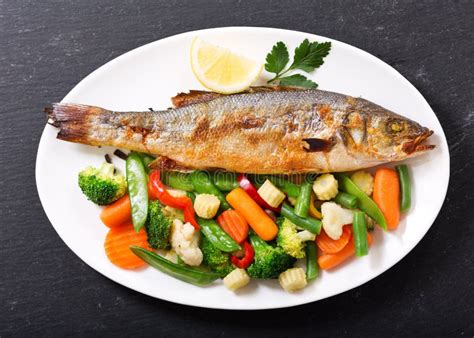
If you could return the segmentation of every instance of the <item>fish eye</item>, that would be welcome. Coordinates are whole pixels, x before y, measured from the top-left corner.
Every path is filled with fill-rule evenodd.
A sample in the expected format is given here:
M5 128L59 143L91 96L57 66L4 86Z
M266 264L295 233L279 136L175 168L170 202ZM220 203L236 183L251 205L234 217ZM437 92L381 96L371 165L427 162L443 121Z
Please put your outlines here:
M404 127L403 122L395 120L390 120L392 121L388 121L387 128L388 131L392 133L398 133L402 131L403 131Z

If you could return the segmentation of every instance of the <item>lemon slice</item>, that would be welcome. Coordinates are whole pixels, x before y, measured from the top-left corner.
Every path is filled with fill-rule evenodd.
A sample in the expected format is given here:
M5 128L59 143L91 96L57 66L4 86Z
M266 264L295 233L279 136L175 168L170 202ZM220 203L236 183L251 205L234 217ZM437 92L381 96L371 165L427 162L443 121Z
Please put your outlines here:
M203 86L211 90L219 93L228 94L240 92L248 88L258 77L263 69L263 65L245 57L234 53L228 49L212 44L199 38L195 38L192 44L191 51L191 64L194 74Z

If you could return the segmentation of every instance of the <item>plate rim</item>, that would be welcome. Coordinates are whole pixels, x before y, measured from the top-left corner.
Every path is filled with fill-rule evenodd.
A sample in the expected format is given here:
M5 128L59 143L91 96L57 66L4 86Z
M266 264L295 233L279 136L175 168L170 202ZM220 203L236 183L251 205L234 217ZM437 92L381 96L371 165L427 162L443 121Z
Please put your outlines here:
M357 47L345 42L317 34L295 30L267 27L243 26L226 26L195 30L184 32L153 41L140 46L126 52L116 57L97 68L83 78L73 87L69 91L60 102L67 102L69 97L77 90L81 88L94 78L98 76L107 68L125 59L133 56L158 43L165 43L169 40L212 31L228 31L235 30L248 31L259 30L272 32L276 33L281 32L302 34L324 39L324 40L334 42L347 49L350 49L358 53L367 58L382 64L385 70L389 71L404 82L410 90L416 94L430 110L440 126L441 134L438 134L440 138L440 142L445 143L447 154L447 173L446 184L442 192L443 197L437 212L433 214L433 218L429 225L419 238L411 247L408 251L394 259L379 273L375 276L369 278L365 278L340 291L335 292L317 299L312 298L302 301L289 301L284 304L276 306L236 306L231 308L217 305L200 304L192 299L186 301L176 300L166 295L162 295L158 296L140 288L132 285L127 285L114 276L110 276L91 265L78 253L71 248L63 237L56 228L44 206L43 198L45 198L39 188L39 172L40 174L39 164L43 151L41 146L47 136L48 123L44 128L39 141L35 165L35 181L38 195L42 207L50 223L65 245L88 266L102 275L120 285L145 295L158 299L178 304L196 307L224 310L260 310L284 308L298 306L315 302L342 294L354 289L375 279L383 274L408 255L421 241L432 227L443 207L449 186L451 170L450 165L450 154L447 139L443 128L437 116L425 98L421 93L414 85L392 66L376 56Z

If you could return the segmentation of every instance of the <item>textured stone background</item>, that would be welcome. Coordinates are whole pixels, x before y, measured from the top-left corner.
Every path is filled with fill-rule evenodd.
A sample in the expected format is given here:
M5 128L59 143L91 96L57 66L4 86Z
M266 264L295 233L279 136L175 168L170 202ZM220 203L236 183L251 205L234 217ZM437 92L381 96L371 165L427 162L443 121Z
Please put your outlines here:
M0 336L108 335L209 336L298 336L455 335L473 336L474 332L473 203L473 185L474 102L473 97L474 1L274 1L10 1L0 0L0 189L0 253L1 257L0 298ZM152 41L189 30L230 25L267 26L311 32L343 41L372 53L393 66L419 89L437 114L447 135L451 153L451 181L446 202L436 222L421 243L401 262L378 278L356 289L323 301L295 308L261 312L234 312L199 309L181 306L150 298L116 284L89 268L65 246L47 220L37 196L34 173L37 146L45 122L40 110L47 104L62 99L73 86L97 67L127 51Z

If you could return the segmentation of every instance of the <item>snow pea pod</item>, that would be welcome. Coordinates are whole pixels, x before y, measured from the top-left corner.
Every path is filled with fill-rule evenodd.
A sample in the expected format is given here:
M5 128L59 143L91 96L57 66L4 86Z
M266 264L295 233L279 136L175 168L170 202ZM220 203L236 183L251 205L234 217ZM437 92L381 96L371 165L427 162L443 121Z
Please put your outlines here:
M376 221L376 222L382 229L387 230L387 224L384 216L382 212L374 201L364 192L345 174L336 174L340 186L344 191L354 196L358 199L358 207L373 219Z
M190 178L194 189L197 193L202 194L211 194L216 196L220 201L221 209L226 210L231 208L227 201L224 194L214 185L208 172L202 171L195 171L191 173Z
M182 190L187 191L193 191L194 188L189 174L178 172L163 172L162 175L162 181L167 185L173 188Z
M151 266L177 279L199 286L209 284L221 277L216 273L198 270L187 266L176 264L162 257L155 253L138 246L131 246L130 248L134 254Z
M149 173L151 169L150 170L149 166L156 158L150 155L149 154L136 152L136 153L140 158L141 159L144 166L146 172Z
M293 223L298 226L311 232L311 233L318 234L320 233L322 224L321 221L311 217L303 218L296 215L293 209L285 202L282 206L281 210L281 214Z
M410 208L411 204L411 190L410 179L407 165L399 165L395 167L397 171L399 176L401 196L400 205L400 210L401 212L405 212Z
M216 247L222 251L227 252L233 252L237 251L241 249L240 245L229 236L214 220L210 219L198 218L198 222L201 228L201 231L206 238Z
M131 153L127 158L126 163L126 176L130 201L131 206L132 222L137 233L144 225L147 218L148 208L148 193L147 182L148 178L142 161L139 155L135 153Z
M238 181L237 180L237 176L235 173L219 171L217 171L212 173L212 181L216 187L222 191L230 191L238 187L239 185Z

